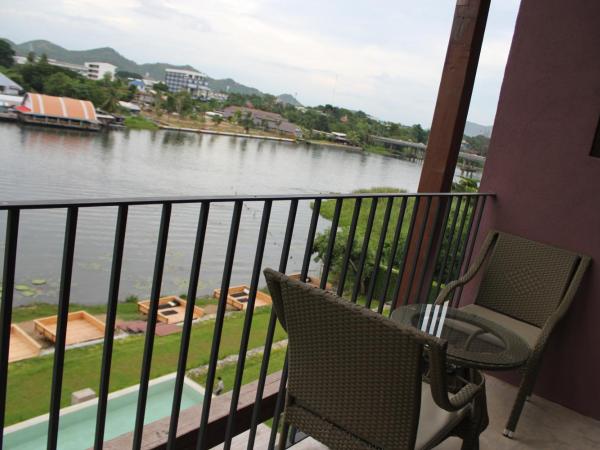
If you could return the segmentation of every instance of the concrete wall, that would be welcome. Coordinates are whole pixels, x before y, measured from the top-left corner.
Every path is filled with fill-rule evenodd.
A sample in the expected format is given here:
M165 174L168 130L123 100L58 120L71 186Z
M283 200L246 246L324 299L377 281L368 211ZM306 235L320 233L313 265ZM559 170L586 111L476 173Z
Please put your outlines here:
M490 204L482 223L481 239L489 228L494 228L590 255L594 260L571 310L552 338L536 389L538 394L600 420L600 159L590 156L594 135L600 116L600 1L592 0L523 0L521 6L501 92L490 148L481 186L481 191L497 193L497 200Z

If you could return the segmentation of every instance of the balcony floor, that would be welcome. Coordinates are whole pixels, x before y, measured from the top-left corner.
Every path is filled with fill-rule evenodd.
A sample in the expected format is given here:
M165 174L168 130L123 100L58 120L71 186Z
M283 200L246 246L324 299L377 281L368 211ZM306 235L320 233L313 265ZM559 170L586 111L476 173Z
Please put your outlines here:
M516 388L493 377L487 376L488 411L490 418L490 424L487 430L482 434L480 444L481 450L508 450L517 449L521 450L534 449L570 450L574 449L583 450L600 448L600 422L581 415L573 411L534 395L524 409L516 435L513 439L506 438L501 434L516 394ZM323 450L327 448L313 439L309 438L295 445L293 450ZM268 429L261 429L257 435L255 449L266 449L269 436ZM459 449L461 441L456 438L451 438L436 448L446 450ZM247 435L243 434L235 439L240 448L246 448L243 444ZM235 444L232 448L238 448Z

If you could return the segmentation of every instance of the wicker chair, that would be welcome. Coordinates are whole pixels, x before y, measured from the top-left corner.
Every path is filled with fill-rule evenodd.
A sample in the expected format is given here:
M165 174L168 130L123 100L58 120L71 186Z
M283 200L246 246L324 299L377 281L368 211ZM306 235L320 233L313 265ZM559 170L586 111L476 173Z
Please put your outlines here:
M290 425L298 428L333 449L430 449L452 434L463 438L463 449L477 449L480 431L487 426L484 379L478 372L474 372L473 382L466 382L456 394L448 394L446 382L445 341L402 326L369 310L342 299L334 294L295 280L267 268L265 274L277 317L288 333L289 376L285 410L279 448L284 450ZM430 384L422 382L424 366L424 348L428 355Z
M517 396L503 434L512 438L525 402L532 392L544 350L550 335L558 321L564 316L572 301L590 261L588 257L498 231L490 231L476 260L462 277L446 285L436 300L436 304L441 304L454 296L455 289L466 284L484 267L480 285L474 303L463 307L465 311L486 318L506 327L521 336L527 343L531 352L529 359L522 369L523 375Z

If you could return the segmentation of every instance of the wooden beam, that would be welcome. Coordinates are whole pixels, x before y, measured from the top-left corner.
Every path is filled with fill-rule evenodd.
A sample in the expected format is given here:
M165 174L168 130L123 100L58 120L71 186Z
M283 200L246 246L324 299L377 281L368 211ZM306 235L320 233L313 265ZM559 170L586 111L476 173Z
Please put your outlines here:
M459 154L476 74L491 0L457 0L451 31L430 133L418 188L418 192L450 192ZM416 265L416 279L420 278L423 271L427 271L425 279L429 279L435 263L427 252L428 248L436 249L435 245L419 247L420 237L416 232L411 239L406 257L408 262ZM439 214L436 224L433 212L426 217L424 203L418 208L415 226L416 230L420 229L426 220L423 239L426 242L440 240L441 219ZM401 307L403 298L411 302L424 300L411 297L409 282L404 275L409 271L404 272L397 305ZM434 204L434 209L445 209L445 198Z
M458 158L474 83L491 0L457 0L452 27L429 138L418 190L420 192L449 192Z

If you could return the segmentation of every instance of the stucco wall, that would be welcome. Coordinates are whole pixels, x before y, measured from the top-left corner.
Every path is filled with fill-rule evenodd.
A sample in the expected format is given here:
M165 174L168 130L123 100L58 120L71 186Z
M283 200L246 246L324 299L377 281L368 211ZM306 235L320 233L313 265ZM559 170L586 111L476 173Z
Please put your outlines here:
M522 0L501 93L490 148L481 186L481 191L497 193L497 199L490 204L483 221L480 237L491 227L589 255L595 260L567 317L559 326L550 344L536 389L536 393L587 415L600 419L600 158L591 157L590 152L600 114L600 1Z

